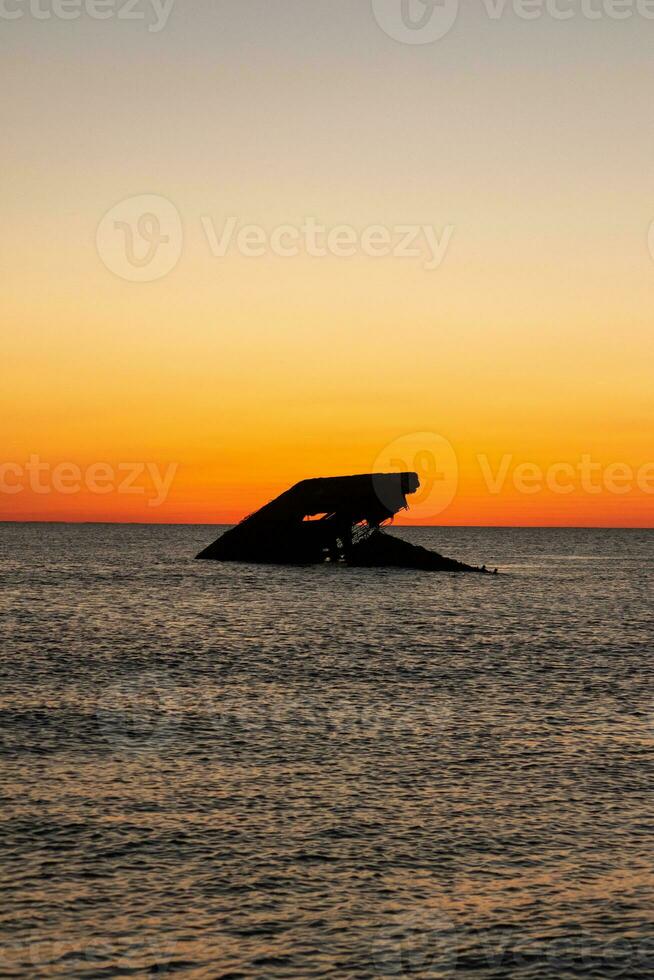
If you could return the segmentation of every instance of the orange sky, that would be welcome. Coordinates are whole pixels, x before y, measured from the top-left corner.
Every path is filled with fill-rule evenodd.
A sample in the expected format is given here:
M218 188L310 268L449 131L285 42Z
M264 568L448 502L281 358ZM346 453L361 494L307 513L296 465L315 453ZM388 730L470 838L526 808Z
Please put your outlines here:
M249 3L174 10L165 28L153 35L136 22L15 20L3 26L13 43L3 64L9 158L3 180L0 261L3 269L0 409L4 423L0 469L0 519L232 522L300 478L416 467L428 489L413 513L419 523L652 526L654 262L648 248L648 228L654 216L651 44L637 21L491 22L479 11L465 10L446 38L423 46L402 45L379 29L367 5L276 5ZM298 229L309 216L330 228L420 225L453 232L440 267L425 269L426 257L307 255L212 253L205 222L220 231L230 216L270 233L282 224ZM150 282L129 281L113 268L122 233L102 217L119 202L141 195L162 197L179 217L179 253L171 270ZM107 491L88 492L88 469L104 462L115 472ZM79 468L79 489L62 491L52 472L64 462ZM48 467L45 492L36 492L24 467L35 456ZM128 489L120 484L132 464L147 467ZM47 91L30 67L36 60L49 66ZM152 474L173 474L162 498ZM525 485L524 463L538 468ZM589 457L593 480L579 473ZM504 459L504 479L491 484Z

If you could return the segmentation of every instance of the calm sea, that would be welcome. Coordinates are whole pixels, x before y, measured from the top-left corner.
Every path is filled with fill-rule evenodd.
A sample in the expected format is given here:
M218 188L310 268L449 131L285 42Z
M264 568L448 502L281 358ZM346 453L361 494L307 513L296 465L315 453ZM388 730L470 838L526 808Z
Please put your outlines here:
M654 531L419 529L396 532L459 559L501 567L498 578L400 571L238 566L192 560L218 534L215 527L0 525L2 804L3 901L0 907L0 977L386 977L490 978L653 977L654 971L652 816Z

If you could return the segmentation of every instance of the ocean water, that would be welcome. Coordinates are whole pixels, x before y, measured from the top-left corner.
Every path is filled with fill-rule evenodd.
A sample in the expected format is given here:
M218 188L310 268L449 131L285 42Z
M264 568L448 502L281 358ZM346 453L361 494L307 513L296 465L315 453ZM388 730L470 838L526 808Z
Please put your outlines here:
M395 532L456 558L501 568L498 578L395 570L265 567L196 562L192 556L218 534L214 527L0 525L2 887L0 914L0 977L420 977L493 978L652 977L654 973L652 815L654 531L414 529Z

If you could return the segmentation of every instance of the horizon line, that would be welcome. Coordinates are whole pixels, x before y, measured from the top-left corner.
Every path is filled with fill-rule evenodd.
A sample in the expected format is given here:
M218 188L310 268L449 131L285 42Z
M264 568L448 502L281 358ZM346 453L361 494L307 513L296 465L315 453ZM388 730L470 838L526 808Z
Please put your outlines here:
M393 524L383 529L417 528L422 529L457 529L556 530L621 530L654 531L654 526L632 525L590 525L556 524L529 525L521 524ZM172 527L234 527L241 522L204 522L170 521L154 522L132 521L96 520L4 519L0 519L0 525L22 525L31 524L35 525L106 526Z

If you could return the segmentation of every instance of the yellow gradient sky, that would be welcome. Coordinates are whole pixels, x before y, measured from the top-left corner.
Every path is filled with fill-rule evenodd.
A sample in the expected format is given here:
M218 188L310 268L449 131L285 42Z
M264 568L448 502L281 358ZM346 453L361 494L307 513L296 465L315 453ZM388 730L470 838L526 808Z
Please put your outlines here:
M654 262L647 243L654 212L654 20L601 18L541 19L525 22L510 7L494 21L481 2L466 4L448 35L429 45L405 45L380 30L370 3L250 0L246 3L177 0L163 29L151 33L149 4L141 0L145 20L34 19L25 3L22 18L1 22L4 148L0 245L3 274L1 519L229 522L303 477L368 471L389 457L414 468L420 447L452 446L453 457L437 459L452 493L428 501L416 516L428 523L653 526L654 492ZM313 218L325 226L420 225L454 229L442 265L426 270L425 257L316 256L213 255L202 222L210 220L219 234L228 217L268 230ZM107 269L96 243L98 224L111 207L135 195L160 195L177 209L184 229L179 260L170 273L152 282L131 282ZM167 498L153 507L146 470L140 492L89 493L84 476L95 463L175 466ZM51 467L72 462L82 473L80 492L36 492L18 472L34 455ZM552 489L547 476L564 463L575 469L565 493ZM523 464L542 471L541 488L525 491ZM577 469L590 456L598 492ZM501 487L488 485L505 461Z

